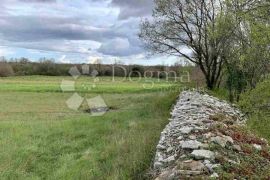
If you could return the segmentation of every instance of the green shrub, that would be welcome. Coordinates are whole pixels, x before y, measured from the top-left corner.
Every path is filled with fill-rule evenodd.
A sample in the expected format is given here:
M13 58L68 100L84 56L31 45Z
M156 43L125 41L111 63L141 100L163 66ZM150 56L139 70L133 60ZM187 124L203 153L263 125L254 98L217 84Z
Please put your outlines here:
M270 130L269 132L270 126L270 78L268 78L268 79L258 84L256 88L250 91L243 93L240 98L239 106L241 107L242 111L248 114L248 127L255 132L261 136L265 138L270 142Z
M247 112L253 113L258 112L264 112L269 111L270 101L270 78L258 84L256 88L250 91L248 91L244 93L241 95L239 104L242 109Z

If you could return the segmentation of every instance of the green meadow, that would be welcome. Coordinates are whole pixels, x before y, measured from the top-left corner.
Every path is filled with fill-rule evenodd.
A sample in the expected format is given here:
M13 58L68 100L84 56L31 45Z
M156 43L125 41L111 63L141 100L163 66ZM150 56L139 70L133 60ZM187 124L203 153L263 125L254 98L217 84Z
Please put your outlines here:
M143 79L135 78L131 79L116 78L114 82L108 77L100 77L94 81L92 77L80 77L75 82L76 90L82 97L89 98L101 95L110 109L105 115L96 117L86 112L87 104L83 103L79 110L75 111L68 108L66 102L73 92L62 92L60 87L62 80L75 80L71 77L24 76L26 77L19 77L0 78L0 175L0 179L118 179L146 179L161 131L168 122L169 114L171 107L179 93L180 87L178 83L155 79Z
M83 76L76 79L72 77L66 76L22 76L18 77L12 77L0 78L0 91L17 92L63 92L60 86L62 81L70 81L75 82L76 92L89 93L140 93L160 91L171 89L172 87L174 88L179 85L179 80L172 79L168 80L164 79L144 78L114 77L116 78L108 77L102 77L94 78L87 76ZM92 85L96 85L94 89Z

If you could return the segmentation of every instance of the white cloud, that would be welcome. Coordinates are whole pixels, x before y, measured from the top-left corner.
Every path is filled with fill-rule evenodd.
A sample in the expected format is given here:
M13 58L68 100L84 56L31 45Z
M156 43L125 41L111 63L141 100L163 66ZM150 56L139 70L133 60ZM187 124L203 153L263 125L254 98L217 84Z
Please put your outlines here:
M129 64L161 64L164 62L171 64L176 61L176 57L165 57L159 56L148 58L145 55L137 35L139 30L140 17L150 16L153 5L153 0L81 0L79 1L67 0L32 0L1 0L0 7L1 12L0 19L0 44L11 48L0 48L0 56L6 55L11 55L15 57L25 57L31 59L37 59L41 57L55 58L57 62L68 63L96 63L97 59L101 59L105 64L109 64L113 63L117 60ZM48 3L32 3L35 2L46 2ZM182 51L188 52L187 48Z
M97 57L89 56L88 58L88 62L86 63L93 64L101 64L102 62L102 57Z
M0 45L0 58L2 56L6 56L10 55L14 53L10 48L2 47Z
M104 54L111 55L118 55L120 56L129 54L130 48L130 44L128 39L124 38L115 38L115 39L104 42L101 46L98 51Z

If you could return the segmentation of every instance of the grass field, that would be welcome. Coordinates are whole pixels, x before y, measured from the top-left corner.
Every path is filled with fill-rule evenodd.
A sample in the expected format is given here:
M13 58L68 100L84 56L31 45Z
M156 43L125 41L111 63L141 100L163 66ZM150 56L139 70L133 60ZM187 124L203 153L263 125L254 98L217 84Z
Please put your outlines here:
M99 77L97 81L94 82L94 78L87 76L82 76L75 80L74 78L67 76L60 77L54 76L50 77L46 76L24 76L20 77L12 77L0 78L0 85L1 83L0 90L1 92L6 91L11 92L62 92L60 85L62 80L73 81L75 82L77 92L87 93L91 92L92 93L134 93L159 91L168 89L175 86L179 84L179 82L169 81L157 79L153 79L147 78L149 79L139 78L130 78L132 79L127 78L115 77L113 82L113 78L109 77ZM93 84L96 84L96 87L89 90Z
M138 78L134 78L133 82L117 78L113 84L109 78L100 78L93 90L85 87L92 87L93 82L90 78L82 77L76 81L76 90L83 96L88 98L101 95L111 110L103 116L94 117L84 111L85 105L78 111L69 110L64 102L73 94L61 92L60 85L62 80L72 80L72 77L51 77L33 76L29 77L20 77L0 78L0 175L0 179L125 179L144 179L151 163L160 133L168 120L170 108L180 91L172 92L167 90L177 84L155 80L153 88L151 80L138 82ZM145 90L145 86L151 87Z

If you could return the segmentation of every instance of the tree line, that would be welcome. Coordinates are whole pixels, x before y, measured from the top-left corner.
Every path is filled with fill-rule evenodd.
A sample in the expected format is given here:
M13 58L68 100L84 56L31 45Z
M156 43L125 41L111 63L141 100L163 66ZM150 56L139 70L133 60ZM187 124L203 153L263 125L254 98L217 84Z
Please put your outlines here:
M133 77L144 76L164 79L170 77L174 78L182 75L187 72L191 74L192 78L198 81L202 80L196 76L198 76L198 69L192 66L182 66L181 64L177 64L169 66L159 65L153 66L131 65L124 65L119 62L112 64L103 64L100 62L92 64L87 64L89 68L89 72L96 71L98 72L98 76L117 76L121 77L128 76ZM54 59L50 59L42 58L37 62L31 61L26 58L10 59L8 60L3 57L0 60L0 77L15 76L28 76L35 75L58 76L70 76L69 71L72 67L76 67L81 72L83 72L82 67L85 64L72 64L56 63ZM91 73L88 74L91 75Z

